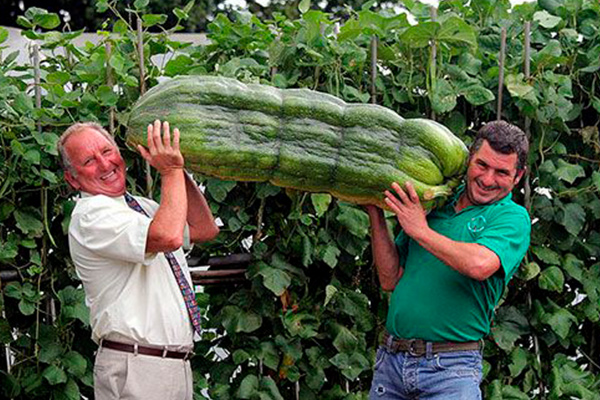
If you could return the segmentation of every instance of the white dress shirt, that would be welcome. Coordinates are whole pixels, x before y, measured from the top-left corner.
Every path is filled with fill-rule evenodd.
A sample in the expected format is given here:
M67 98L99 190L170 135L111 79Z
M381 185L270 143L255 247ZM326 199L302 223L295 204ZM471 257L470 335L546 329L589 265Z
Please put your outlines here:
M163 253L144 253L151 219L129 207L123 197L82 194L73 211L69 228L69 240L70 252L86 294L86 302L89 308L93 340L98 343L101 338L149 345L168 346L172 349L190 349L193 344L193 330L182 295L170 266ZM147 214L153 216L158 208L158 204L145 198L135 197ZM183 251L179 248L174 254L191 286L193 286Z

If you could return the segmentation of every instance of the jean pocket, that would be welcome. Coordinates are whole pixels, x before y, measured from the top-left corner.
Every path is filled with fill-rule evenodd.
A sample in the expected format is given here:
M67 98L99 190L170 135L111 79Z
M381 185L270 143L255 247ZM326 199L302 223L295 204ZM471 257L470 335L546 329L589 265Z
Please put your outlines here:
M482 365L482 355L477 351L462 351L460 352L455 352L439 353L435 355L435 361L436 369L457 375L473 375L477 376L481 373Z
M382 347L379 347L376 354L376 357L374 365L374 371L377 371L381 365L385 360L387 353L386 349Z

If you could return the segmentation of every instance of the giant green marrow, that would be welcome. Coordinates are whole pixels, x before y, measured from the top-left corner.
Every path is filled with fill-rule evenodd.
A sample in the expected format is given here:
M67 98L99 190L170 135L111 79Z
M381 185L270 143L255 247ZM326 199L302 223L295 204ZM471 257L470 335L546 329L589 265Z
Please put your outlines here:
M146 145L146 126L156 119L166 120L181 131L181 149L188 168L199 173L228 180L245 181L268 181L275 185L314 192L327 192L341 199L361 204L376 204L383 206L383 192L394 182L412 181L422 199L427 200L448 196L464 171L467 158L467 150L463 142L442 125L428 119L404 119L390 109L372 104L349 104L334 96L306 89L282 89L260 84L245 84L233 79L211 76L187 76L172 79L154 87L138 100L131 112L128 124L128 143Z

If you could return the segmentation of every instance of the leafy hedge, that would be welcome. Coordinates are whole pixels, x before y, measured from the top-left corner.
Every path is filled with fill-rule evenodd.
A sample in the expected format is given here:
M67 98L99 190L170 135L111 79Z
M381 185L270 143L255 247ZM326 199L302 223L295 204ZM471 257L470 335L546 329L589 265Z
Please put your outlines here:
M516 197L530 209L534 223L531 249L517 277L511 282L485 348L484 391L488 399L599 399L600 255L600 172L596 171L600 157L599 125L600 97L600 4L595 0L541 0L510 9L506 0L441 1L435 22L428 7L412 0L402 2L417 20L411 25L406 15L371 9L372 1L343 21L310 8L307 0L300 2L301 17L294 21L277 14L272 21L262 21L247 13L238 13L233 21L219 14L209 26L210 45L196 47L168 39L177 26L157 34L143 33L147 86L155 85L159 77L192 74L216 74L283 87L307 87L335 94L348 101L369 102L371 39L377 35L377 101L403 115L435 117L468 142L482 123L495 119L501 27L508 29L501 117L525 127L531 135L530 176ZM364 399L368 390L377 337L384 327L387 298L380 290L371 263L367 216L361 208L322 195L288 191L265 184L238 183L202 178L214 212L226 223L217 241L194 249L197 256L251 252L255 259L247 271L248 284L208 287L199 296L208 330L193 359L197 399L208 391L212 399ZM99 0L95 6L108 17L102 43L74 46L73 41L81 32L56 31L61 22L57 15L31 8L19 19L25 36L40 44L44 58L41 63L42 106L35 105L32 65L15 65L16 54L0 53L0 269L4 275L17 274L20 279L2 284L0 342L11 347L14 357L12 368L0 370L0 395L10 398L73 399L92 396L93 351L84 296L68 254L66 227L74 204L57 166L56 142L62 130L76 120L96 120L106 126L114 109L117 138L121 143L129 108L139 96L140 76L134 21L139 15L146 29L161 27L167 16L143 14L148 0L136 0L126 16L117 12L113 1ZM145 192L145 167L132 150L122 147L129 169L129 186ZM524 77L524 21L531 21L531 76ZM194 5L173 11L180 25ZM167 55L162 65L150 64L150 56ZM0 28L0 46L8 32ZM436 58L432 56L430 43L436 43ZM111 43L110 56L104 43ZM398 229L390 216L390 227Z

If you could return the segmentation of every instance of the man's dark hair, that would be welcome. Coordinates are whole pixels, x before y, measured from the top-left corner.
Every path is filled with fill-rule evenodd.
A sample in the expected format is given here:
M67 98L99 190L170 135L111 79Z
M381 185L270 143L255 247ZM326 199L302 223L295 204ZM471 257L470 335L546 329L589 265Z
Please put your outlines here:
M505 121L494 121L486 124L480 128L470 149L471 155L475 153L481 146L484 140L488 142L492 149L503 154L509 154L516 153L518 158L517 166L517 170L521 170L525 168L527 163L527 158L529 150L529 142L527 136L520 128Z

